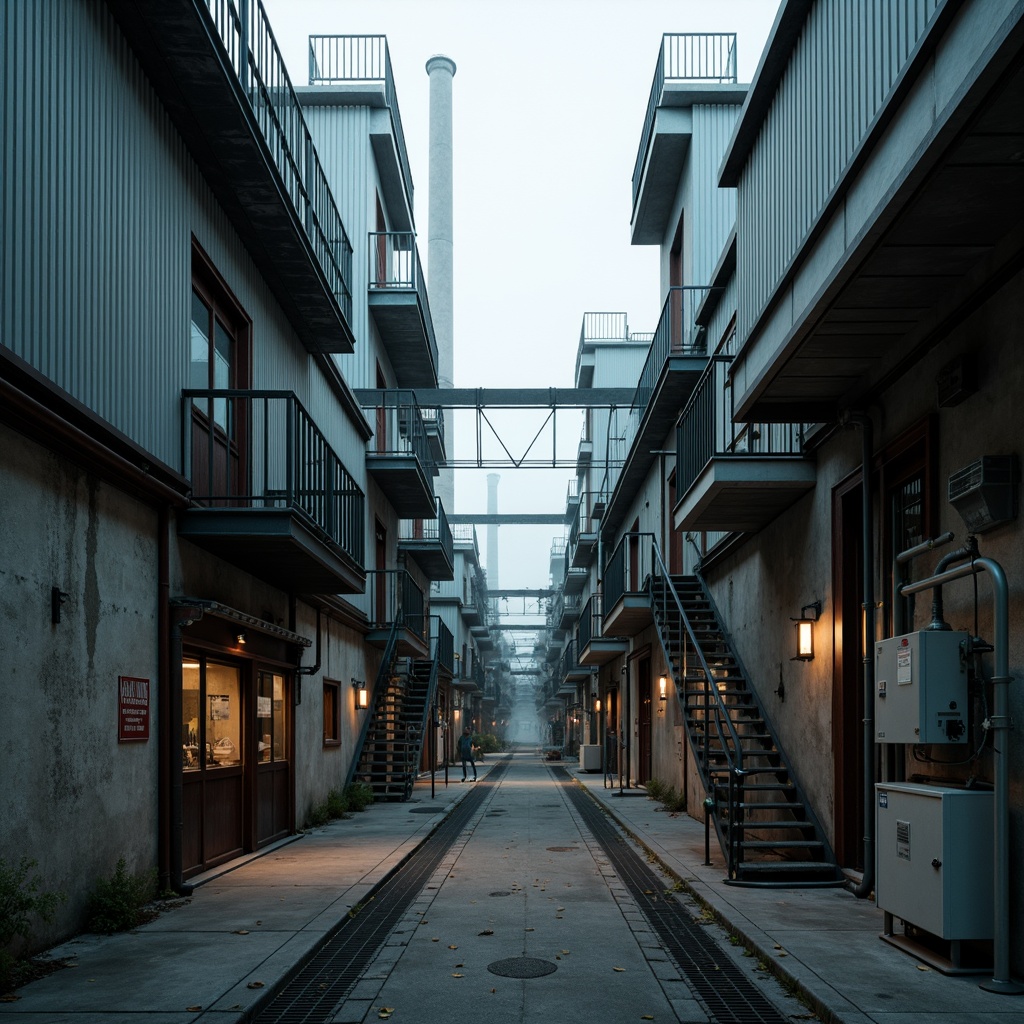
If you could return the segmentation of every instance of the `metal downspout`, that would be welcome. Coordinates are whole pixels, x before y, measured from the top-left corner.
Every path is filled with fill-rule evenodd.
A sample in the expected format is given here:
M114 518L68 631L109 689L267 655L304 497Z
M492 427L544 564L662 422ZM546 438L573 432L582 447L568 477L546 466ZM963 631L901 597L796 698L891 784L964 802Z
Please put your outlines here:
M993 740L994 809L993 950L993 977L979 986L985 990L1001 994L1024 994L1024 987L1011 979L1009 966L1010 948L1009 906L1010 902L1009 869L1009 767L1008 746L1011 724L1008 712L1009 662L1008 587L1004 571L998 563L988 558L978 557L967 564L901 588L901 594L911 594L986 570L992 578L994 607L994 638L993 711L987 726L996 734ZM1005 742L1000 740L1000 733L1006 736Z
M160 889L165 891L170 887L171 873L170 835L172 830L170 813L172 780L171 761L172 736L174 719L170 715L171 690L173 673L170 661L170 633L169 542L170 516L167 506L161 506L158 511L158 639L157 691L158 703L158 839L158 874Z
M850 888L857 898L867 898L874 889L875 866L874 787L875 778L874 723L873 718L874 682L875 598L874 594L871 465L873 453L873 423L867 414L850 414L849 421L861 427L862 447L862 588L863 592L862 669L864 700L863 741L864 774L863 783L864 829L864 871L860 883Z

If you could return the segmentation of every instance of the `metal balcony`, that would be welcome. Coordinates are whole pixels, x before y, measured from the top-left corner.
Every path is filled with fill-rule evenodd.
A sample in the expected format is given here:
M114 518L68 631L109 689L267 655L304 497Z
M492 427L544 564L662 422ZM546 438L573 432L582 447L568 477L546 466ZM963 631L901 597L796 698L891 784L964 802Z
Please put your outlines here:
M372 570L367 573L366 593L368 600L368 612L369 630L366 636L367 642L381 649L385 648L391 635L392 627L398 624L397 654L424 659L430 651L429 621L423 592L410 574L404 570Z
M365 584L364 555L364 494L294 394L286 391L186 390L182 392L184 475L191 481L193 506L180 516L178 534L237 566L291 593L362 593Z
M587 666L600 666L627 652L629 648L629 641L623 637L608 635L605 630L602 613L602 594L596 594L591 597L584 607L580 617L578 633L579 664Z
M609 472L610 501L602 519L601 531L607 539L621 525L636 494L641 488L660 449L707 365L705 330L697 322L698 312L705 299L714 289L706 286L670 287L634 396L627 421L624 441L625 453L620 470Z
M195 163L307 350L313 353L352 352L352 248L262 5L248 0L167 0L142 4L136 0L110 0L107 4Z
M370 232L369 237L369 309L396 376L399 387L437 388L438 353L425 282L414 235L410 232Z
M653 620L648 583L654 568L653 554L655 541L651 533L627 533L621 538L606 567L603 582L604 631L609 634L630 637L635 636L649 626Z
M438 471L432 457L422 414L412 392L399 390L377 391L382 403L368 410L374 429L374 436L368 443L366 467L400 517L407 519L432 519L436 513L433 477Z
M677 428L677 503L672 513L676 530L742 532L757 532L815 487L816 471L814 462L801 454L803 424L757 423L735 423L733 419L733 391L729 377L731 357L714 357L680 417Z
M692 133L692 120L689 108L695 103L741 103L747 89L737 86L736 37L735 33L685 33L663 35L632 177L633 244L658 244L671 207Z
M431 581L450 580L454 579L454 544L452 532L442 505L439 498L435 500L437 513L433 520L418 519L401 521L399 525L398 549L413 559Z

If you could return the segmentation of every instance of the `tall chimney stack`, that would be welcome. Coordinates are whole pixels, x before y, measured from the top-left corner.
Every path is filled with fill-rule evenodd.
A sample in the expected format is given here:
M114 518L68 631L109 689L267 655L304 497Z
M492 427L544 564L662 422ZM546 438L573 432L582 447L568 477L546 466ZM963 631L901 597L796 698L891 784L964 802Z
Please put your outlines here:
M425 63L429 79L429 126L428 281L431 311L438 351L438 384L440 388L453 388L453 169L452 146L452 81L456 71L455 62L445 55L434 55ZM436 490L446 511L454 511L454 476L451 467L440 471ZM446 430L447 455L450 461L454 456L454 436Z
M487 544L487 567L488 589L493 590L499 589L498 562L498 526L492 523L488 525ZM487 477L488 491L487 510L488 514L496 515L498 511L498 500L497 493L500 474L490 473Z

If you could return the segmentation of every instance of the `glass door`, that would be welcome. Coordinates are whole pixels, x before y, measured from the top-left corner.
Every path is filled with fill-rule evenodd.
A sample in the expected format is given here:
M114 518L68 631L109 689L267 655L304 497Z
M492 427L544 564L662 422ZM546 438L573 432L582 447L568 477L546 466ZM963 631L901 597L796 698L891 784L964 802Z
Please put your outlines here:
M290 751L289 689L285 675L260 669L257 673L256 713L257 758L256 777L256 845L262 845L288 834L292 826L292 783Z

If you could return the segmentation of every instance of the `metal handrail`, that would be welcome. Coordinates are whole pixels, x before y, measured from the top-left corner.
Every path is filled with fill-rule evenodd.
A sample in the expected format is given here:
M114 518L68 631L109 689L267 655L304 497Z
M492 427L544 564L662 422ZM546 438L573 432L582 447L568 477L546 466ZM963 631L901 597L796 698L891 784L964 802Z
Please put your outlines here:
M255 508L289 508L303 515L360 566L364 558L364 494L295 394L290 391L230 389L183 389L183 472L192 482L192 500L203 504ZM197 437L205 437L205 452L195 446ZM197 454L204 456L200 465L195 464Z
M404 179L407 184L407 195L410 211L413 207L414 187L394 81L393 71L386 37L382 35L310 35L309 40L309 85L328 85L346 82L383 82L386 104L390 113Z
M270 155L323 272L347 323L352 318L352 247L317 154L306 122L261 0L206 0L213 26L249 104Z
M632 200L635 207L657 110L661 103L665 85L670 82L709 82L735 84L737 80L736 33L682 33L663 35L632 178Z
M403 569L367 570L366 593L369 599L368 620L371 628L383 628L399 620L414 634L427 641L427 622L424 614L426 606L425 598L422 590L408 571ZM378 593L378 581L380 577L384 579L383 593Z
M435 497L436 519L400 519L398 541L432 541L439 544L449 563L454 566L454 539L452 530L440 498Z
M694 630L671 582L671 576L662 558L659 548L652 538L652 565L660 572L652 573L649 584L650 601L656 619L667 623L671 603L684 626L703 676L703 692L705 715L714 714L713 724L728 771L728 803L730 822L737 823L742 820L743 780L747 773L744 769L742 743L730 716L726 705L714 682L713 673L696 638ZM726 848L730 878L742 858L742 848L739 844L739 829L730 827L728 836L723 836L719 819L716 813L714 817L717 833ZM702 757L705 777L711 784L710 765L710 731L705 727ZM654 580L658 575L663 581L661 603L655 593ZM676 682L677 700L685 693L685 681L677 677ZM664 647L664 630L658 629L667 663L671 665L671 653ZM684 674L684 666L680 660L680 672Z
M422 413L413 391L402 389L388 389L380 392L381 404L375 407L373 417L384 417L384 435L375 434L367 443L370 454L379 455L412 454L419 460L429 478L434 475L436 464L431 452Z

